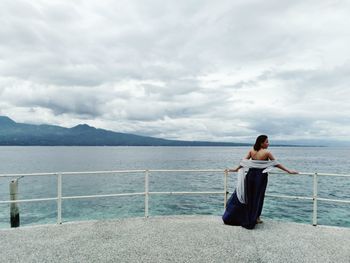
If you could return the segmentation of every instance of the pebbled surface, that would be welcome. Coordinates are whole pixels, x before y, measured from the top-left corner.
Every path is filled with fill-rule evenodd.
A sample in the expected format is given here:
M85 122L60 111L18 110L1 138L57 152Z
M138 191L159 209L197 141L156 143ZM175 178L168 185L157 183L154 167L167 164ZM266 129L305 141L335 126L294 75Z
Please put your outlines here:
M67 223L60 225L47 225L0 230L0 262L166 262L309 262L350 262L350 228L344 228L307 225L266 220L253 230L247 230L241 227L224 225L220 217L212 216L173 216L169 217L136 218L116 220Z

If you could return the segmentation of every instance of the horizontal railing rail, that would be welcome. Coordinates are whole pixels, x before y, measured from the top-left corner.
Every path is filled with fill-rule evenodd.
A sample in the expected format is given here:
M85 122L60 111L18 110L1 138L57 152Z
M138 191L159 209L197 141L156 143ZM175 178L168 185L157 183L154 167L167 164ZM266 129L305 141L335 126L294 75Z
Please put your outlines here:
M65 200L81 199L102 198L129 196L138 196L143 195L145 199L144 209L146 219L149 215L149 196L152 195L223 195L224 208L226 208L228 193L228 180L229 170L215 169L153 169L149 170L145 170L122 170L100 171L70 172L37 173L11 174L0 174L0 178L8 178L36 176L57 176L57 197L15 200L4 200L0 201L0 204L14 204L30 202L55 201L57 202L57 223L62 224L62 201ZM144 182L145 184L143 192L120 193L112 194L89 195L75 196L62 196L62 176L69 176L82 175L86 176L90 175L113 174L124 174L126 173L144 173ZM158 172L167 173L191 172L198 173L207 172L218 173L220 172L224 174L224 180L223 191L153 191L149 191L149 181L150 173L160 173ZM313 196L307 196L282 195L270 194L266 194L265 197L307 200L313 200L313 225L317 226L317 201L322 201L340 203L346 203L350 204L350 200L346 200L322 198L318 196L318 176L346 177L350 177L350 175L346 174L322 173L311 173L303 172L296 174L292 174L292 176L313 176ZM282 174L282 172L273 171L268 174Z

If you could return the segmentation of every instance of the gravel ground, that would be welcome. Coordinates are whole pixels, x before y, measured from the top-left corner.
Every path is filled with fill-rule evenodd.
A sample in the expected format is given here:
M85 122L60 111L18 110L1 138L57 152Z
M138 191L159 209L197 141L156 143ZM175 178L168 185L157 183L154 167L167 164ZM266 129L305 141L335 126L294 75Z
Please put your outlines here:
M266 220L263 224L258 225L254 230L247 230L241 227L229 226L223 224L220 217L210 216L174 216L170 217L137 218L117 220L65 223L61 225L48 225L0 230L0 262L130 262L253 262L350 262L350 228L326 227Z

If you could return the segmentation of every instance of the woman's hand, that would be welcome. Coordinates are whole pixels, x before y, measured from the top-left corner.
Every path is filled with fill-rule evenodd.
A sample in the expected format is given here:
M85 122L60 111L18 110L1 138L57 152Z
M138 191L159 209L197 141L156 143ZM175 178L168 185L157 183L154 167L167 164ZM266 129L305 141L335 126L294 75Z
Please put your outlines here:
M292 170L288 171L289 174L299 174L299 172Z

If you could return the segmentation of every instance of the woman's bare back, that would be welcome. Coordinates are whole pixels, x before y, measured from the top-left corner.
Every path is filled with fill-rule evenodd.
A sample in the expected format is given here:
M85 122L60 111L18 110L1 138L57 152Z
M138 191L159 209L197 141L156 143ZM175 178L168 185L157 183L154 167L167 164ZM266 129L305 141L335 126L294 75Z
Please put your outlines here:
M265 149L261 149L258 151L257 151L253 149L251 149L248 155L249 155L249 158L246 159L250 159L250 158L254 160L269 160L269 151L268 151Z

